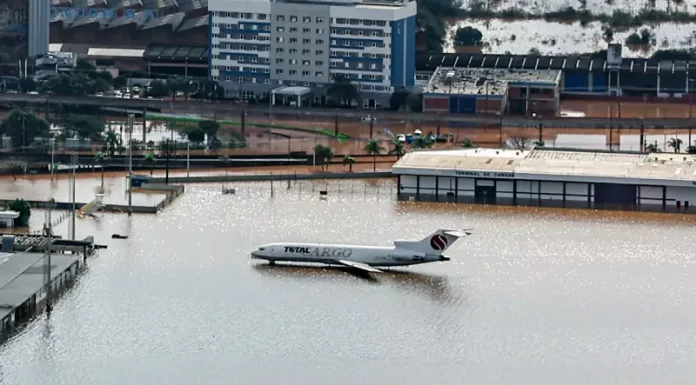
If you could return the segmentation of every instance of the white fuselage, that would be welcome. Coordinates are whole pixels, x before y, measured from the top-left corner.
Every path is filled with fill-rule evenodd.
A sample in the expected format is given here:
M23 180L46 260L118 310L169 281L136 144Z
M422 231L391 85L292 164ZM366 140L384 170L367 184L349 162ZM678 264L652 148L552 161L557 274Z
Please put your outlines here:
M393 247L332 244L300 243L275 243L262 246L251 254L252 258L278 262L284 261L291 262L309 262L333 264L340 260L362 263L372 266L401 266L440 261L445 261L450 259L439 254L428 254L416 251Z

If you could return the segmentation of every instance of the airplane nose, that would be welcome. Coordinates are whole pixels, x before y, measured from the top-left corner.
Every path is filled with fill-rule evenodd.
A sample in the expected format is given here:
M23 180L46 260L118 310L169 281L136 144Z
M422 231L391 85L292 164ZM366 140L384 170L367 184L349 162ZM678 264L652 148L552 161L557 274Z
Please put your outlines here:
M440 261L450 261L451 259L452 258L442 255L440 255Z
M258 256L258 251L252 251L250 254L252 258L257 258Z

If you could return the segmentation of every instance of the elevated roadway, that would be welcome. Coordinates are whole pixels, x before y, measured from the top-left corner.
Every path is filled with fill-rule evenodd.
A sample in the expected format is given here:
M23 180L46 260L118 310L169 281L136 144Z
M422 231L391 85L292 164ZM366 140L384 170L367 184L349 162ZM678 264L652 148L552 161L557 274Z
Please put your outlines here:
M42 105L74 105L93 106L124 109L136 111L147 111L177 114L194 114L211 117L234 119L244 110L248 117L273 115L279 117L292 117L299 120L332 120L338 114L342 121L354 119L358 121L368 114L380 121L408 121L435 124L439 121L444 125L463 128L491 126L516 127L534 127L541 123L544 127L565 128L638 128L642 125L646 128L683 128L696 125L696 119L664 118L608 118L586 117L543 117L535 119L516 116L502 118L493 116L439 115L427 113L413 113L389 111L355 110L308 108L299 109L294 108L262 105L245 105L229 103L212 103L208 101L159 99L128 99L86 96L82 97L0 93L0 103L9 104Z

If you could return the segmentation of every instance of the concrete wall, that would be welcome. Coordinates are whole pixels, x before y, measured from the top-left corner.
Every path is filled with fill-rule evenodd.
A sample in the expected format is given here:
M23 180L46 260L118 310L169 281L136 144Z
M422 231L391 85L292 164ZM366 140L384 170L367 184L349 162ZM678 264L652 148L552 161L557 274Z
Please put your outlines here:
M326 173L304 174L282 174L272 175L268 174L258 175L227 175L205 176L177 177L169 177L169 183L205 183L228 182L259 181L268 181L305 180L340 179L358 179L381 178L388 178L393 176L390 170L383 172L371 172L349 173ZM163 183L165 178L151 178L152 183Z

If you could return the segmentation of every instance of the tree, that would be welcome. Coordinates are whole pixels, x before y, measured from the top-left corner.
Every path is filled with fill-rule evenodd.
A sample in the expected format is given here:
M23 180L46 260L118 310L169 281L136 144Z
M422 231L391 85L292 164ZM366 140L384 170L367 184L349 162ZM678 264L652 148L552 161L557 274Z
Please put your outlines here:
M462 147L465 148L472 148L475 146L470 138L465 138L462 143Z
M518 150L523 151L529 148L530 144L530 143L528 138L520 137L514 137L509 139L507 143L507 147Z
M149 152L144 155L143 160L144 164L150 167L150 175L153 175L153 169L156 161L155 156L153 152Z
M674 152L675 153L679 153L681 149L683 142L681 139L677 138L671 138L668 142L668 147L669 147L673 148Z
M328 163L334 156L332 149L330 147L319 144L314 147L315 162L319 162L322 166L322 171L328 171Z
M474 46L480 46L482 42L483 35L478 29L468 26L463 28L459 28L456 32L455 37L455 45Z
M657 145L657 143L656 142L646 146L646 151L652 153L654 153L661 152L661 151Z
M533 145L537 147L544 147L545 145L545 141L541 140L541 141L538 140L533 142Z
M99 153L95 154L94 162L100 166L101 172L101 186L103 192L104 184L104 171L105 173L104 165L106 160L106 156L107 155L102 152L97 152Z
M110 130L106 132L105 142L106 150L111 158L113 157L118 148L121 147L121 141L118 135L114 130Z
M11 110L7 119L0 123L0 135L6 135L12 138L13 147L22 147L23 149L33 142L36 137L48 136L50 132L50 124L45 120L30 112L20 109Z
M15 211L19 213L19 217L17 218L16 223L17 227L28 227L31 214L31 208L28 202L22 199L17 199L9 205L9 210Z
M218 85L218 82L214 80L205 78L207 79L201 79L198 83L197 97L210 100L212 101L224 99L224 88Z
M396 111L400 109L403 106L407 104L407 101L410 94L407 90L400 90L392 93L390 96L389 102L391 110Z
M192 143L201 143L205 141L205 132L198 127L193 127L195 128L189 128L186 132L187 139Z
M429 137L428 137L421 135L422 136L415 137L411 143L411 147L415 149L423 149L432 147L434 145L434 141Z
M349 155L344 155L343 161L342 162L344 166L347 165L348 165L349 169L349 172L352 172L352 167L355 162L355 158L354 158Z
M334 76L334 81L329 86L327 90L327 96L340 104L350 106L354 100L356 100L358 96L358 91L356 87L352 84L350 80L340 75Z
M149 85L146 92L147 96L155 98L161 98L169 96L170 90L168 86L164 81L158 80L153 80Z
M399 140L397 139L399 138L396 138L392 140L392 145L393 147L390 153L396 155L397 159L403 156L405 153L404 143Z
M376 156L380 154L384 149L384 148L380 146L379 142L375 139L370 139L364 148L364 150L368 155L372 155L373 157L373 171L376 171Z
M696 154L696 145L691 145L687 147L687 153L692 154Z
M68 114L64 120L65 129L75 134L81 138L87 138L92 140L101 141L104 139L102 135L104 128L104 124L103 120L90 116L82 115Z
M613 41L614 33L613 29L610 27L605 27L604 31L603 32L603 36L604 40L608 43L610 43Z
M83 73L72 73L68 74L62 73L50 77L43 83L40 89L42 93L50 93L61 96L83 96L96 93L95 81L85 74Z
M113 81L113 87L116 89L121 89L128 85L128 78L127 74L123 73L125 74L119 74Z
M220 128L220 123L214 120L202 120L198 122L198 129L202 131L208 135L209 141L217 137L217 134Z

